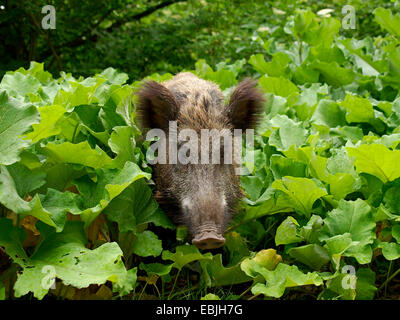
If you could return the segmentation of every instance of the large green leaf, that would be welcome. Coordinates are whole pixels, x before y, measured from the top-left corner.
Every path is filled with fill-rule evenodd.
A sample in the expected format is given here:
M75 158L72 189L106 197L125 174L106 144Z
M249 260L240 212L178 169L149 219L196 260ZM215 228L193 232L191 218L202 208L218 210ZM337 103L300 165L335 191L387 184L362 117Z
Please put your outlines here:
M0 94L0 164L9 165L18 161L20 152L29 145L29 142L22 139L21 135L31 129L32 125L39 122L39 114L34 106L30 106L22 103L12 98L3 90Z
M87 226L106 208L111 201L137 180L144 178L150 179L150 174L144 172L135 164L127 161L122 169L99 169L96 171L97 177L97 182L92 181L87 175L74 181L83 199L83 204L86 209L81 212L81 217Z
M390 150L382 144L375 144L367 145L363 144L356 148L354 147L347 147L346 149L350 157L355 157L355 165L358 172L364 172L375 176L385 183L389 181L392 181L400 177L400 166L395 165L400 162L400 150Z
M158 239L157 235L150 231L146 230L141 233L137 234L133 244L133 252L138 255L143 257L152 256L156 257L157 256L161 254L162 250L162 241Z
M303 145L306 141L308 135L308 131L302 127L301 123L297 123L292 120L285 115L276 115L271 121L271 126L277 128L271 135L269 140L269 144L274 146L280 151L284 151L288 149L292 146L299 147Z
M301 214L305 215L306 217L310 217L312 208L315 201L323 196L327 195L326 191L318 187L314 181L310 179L304 178L288 177L284 177L280 180L273 181L272 187L283 192L285 197L281 199Z
M93 250L85 248L87 242L81 222L68 222L62 234L46 229L41 229L42 237L45 233L44 239L32 256L28 256L22 248L20 230L12 226L11 220L0 219L0 245L5 247L6 251L22 269L22 273L18 277L14 287L16 297L20 297L32 291L36 298L41 299L48 293L53 279L58 278L66 285L71 285L78 288L85 288L92 284L102 284L109 281L122 285L126 279L127 273L121 258L123 253L116 243L107 243Z
M115 167L113 160L100 148L97 145L95 149L92 149L87 141L76 144L68 142L60 143L62 144L48 143L44 148L44 153L48 156L49 160L55 163L68 163L79 164L94 168L96 169L101 168L110 168Z
M285 78L281 77L272 77L262 76L259 81L259 85L264 92L267 93L272 93L276 95L284 97L288 97L292 95L296 95L299 91L299 90L295 84L294 84L289 80Z
M204 260L212 260L212 254L208 252L209 253L201 254L195 246L191 245L185 245L181 246L177 246L174 254L166 249L162 253L162 260L171 260L175 263L172 266L180 270L187 264L195 261Z
M41 120L39 124L32 124L33 131L25 135L25 139L30 139L33 143L45 138L55 135L59 134L61 131L61 127L57 126L57 122L61 119L62 115L66 112L65 108L59 105L54 105L50 106L44 106L37 109L40 113Z
M372 103L367 99L359 97L349 94L347 94L344 101L339 104L347 111L346 116L346 120L348 123L357 122L369 122L374 116Z
M158 226L161 226L165 228L174 229L175 227L166 215L158 208L158 204L153 197L151 189L147 184L144 179L139 179L126 189L117 197L110 202L104 212L110 220L118 223L120 232L134 231L135 233L138 225L142 225L151 222Z
M392 15L392 14L391 10L382 8L378 8L374 10L375 18L375 19L381 27L388 31L392 34L396 36L400 39L400 16L398 15Z
M338 208L331 211L324 220L324 225L320 234L320 240L327 241L334 236L350 234L351 240L359 243L348 248L343 254L345 256L351 256L356 258L358 262L362 264L371 262L372 256L372 249L371 245L376 237L375 230L376 225L372 215L370 206L365 201L358 199L355 201L347 201L342 199L339 202Z
M258 283L253 286L251 290L253 294L262 294L266 296L272 297L279 298L284 294L286 288L308 285L312 284L313 285L319 286L323 284L323 281L319 274L315 272L309 273L304 273L299 270L297 266L290 266L283 263L279 263L275 270L271 271L265 268L261 268L256 271L265 279L265 283Z
M249 277L242 271L240 267L240 262L234 265L229 267L225 267L222 262L222 254L218 254L214 256L213 255L212 260L207 260L203 259L199 261L201 265L206 274L205 273L206 282L208 286L218 286L216 287L225 286L229 286L250 281L250 277Z
M275 245L288 244L300 242L303 240L299 235L299 230L298 232L299 225L298 223L293 217L289 216L283 221L277 229L276 231L275 240Z
M292 248L287 252L290 256L308 266L313 270L320 270L322 266L326 265L330 260L328 253L324 248L317 244L310 244L293 248Z

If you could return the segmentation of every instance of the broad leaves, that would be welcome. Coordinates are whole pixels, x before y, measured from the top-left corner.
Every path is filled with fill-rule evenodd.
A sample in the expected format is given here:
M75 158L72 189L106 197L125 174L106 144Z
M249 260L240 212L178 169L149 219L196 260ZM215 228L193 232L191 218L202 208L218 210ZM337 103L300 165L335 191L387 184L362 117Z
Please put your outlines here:
M121 260L122 252L116 243L108 243L93 250L85 248L87 242L82 223L78 222L69 222L62 233L56 233L50 229L44 227L40 230L44 239L33 255L28 256L22 247L22 236L19 229L13 227L10 220L0 219L0 245L5 247L6 251L22 269L14 288L16 298L31 292L41 300L51 287L47 285L47 281L56 278L61 279L64 284L82 288L87 287L91 284L100 284L110 281L122 286L127 276L127 272Z

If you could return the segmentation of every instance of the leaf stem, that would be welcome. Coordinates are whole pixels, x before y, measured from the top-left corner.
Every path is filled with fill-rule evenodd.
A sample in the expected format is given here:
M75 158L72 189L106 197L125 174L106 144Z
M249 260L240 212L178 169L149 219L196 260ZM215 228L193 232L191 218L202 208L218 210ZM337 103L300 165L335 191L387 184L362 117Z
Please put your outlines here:
M174 283L168 296L167 300L170 300L170 297L172 293L173 292L177 282L178 277L180 273L181 269L180 268L176 275Z
M147 281L143 288L138 298L138 300L141 300L142 295L144 292L148 284Z
M80 124L78 122L77 125L75 127L72 138L72 143L75 143L76 136L78 129L78 128Z
M396 275L400 273L400 268L394 272L379 288L378 291L379 289L379 291L389 283Z
M253 285L253 284L247 288L243 293L241 293L239 297L242 298L246 293L250 291Z

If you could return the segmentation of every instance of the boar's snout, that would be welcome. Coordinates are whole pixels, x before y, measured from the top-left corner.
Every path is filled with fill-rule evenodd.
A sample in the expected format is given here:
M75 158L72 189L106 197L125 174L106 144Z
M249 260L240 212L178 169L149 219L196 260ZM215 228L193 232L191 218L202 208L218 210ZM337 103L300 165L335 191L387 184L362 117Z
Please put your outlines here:
M221 235L219 235L214 232L207 232L195 237L192 241L192 245L193 244L200 249L215 249L220 247L224 245L225 241L225 238Z

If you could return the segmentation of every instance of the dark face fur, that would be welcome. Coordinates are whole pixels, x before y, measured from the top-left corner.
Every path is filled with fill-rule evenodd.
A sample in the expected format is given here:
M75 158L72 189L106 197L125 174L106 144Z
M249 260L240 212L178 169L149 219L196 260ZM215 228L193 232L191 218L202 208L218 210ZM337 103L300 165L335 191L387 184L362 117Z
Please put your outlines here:
M160 128L168 135L169 121L177 121L177 133L184 129L193 129L200 138L202 129L209 129L226 130L254 128L263 106L263 99L261 94L255 87L255 81L247 79L240 83L231 95L229 103L224 107L222 91L214 83L200 79L190 73L180 73L172 79L161 84L153 81L146 82L139 92L138 118L142 127L151 129ZM192 243L203 249L210 249L220 247L225 241L223 235L236 205L242 195L239 177L234 171L241 163L224 164L223 155L223 142L217 151L211 142L213 138L210 134L210 163L212 158L212 153L220 153L221 159L220 164L180 164L154 164L154 177L156 184L156 191L155 196L164 210L177 221L185 223L189 228L193 237ZM195 143L190 141L178 141L178 149L182 143ZM197 145L200 160L200 145Z

